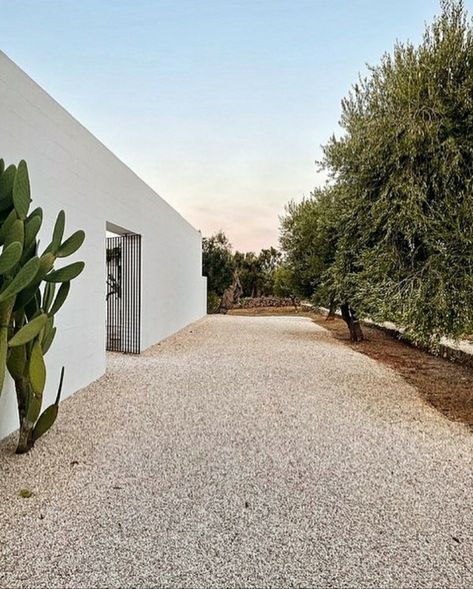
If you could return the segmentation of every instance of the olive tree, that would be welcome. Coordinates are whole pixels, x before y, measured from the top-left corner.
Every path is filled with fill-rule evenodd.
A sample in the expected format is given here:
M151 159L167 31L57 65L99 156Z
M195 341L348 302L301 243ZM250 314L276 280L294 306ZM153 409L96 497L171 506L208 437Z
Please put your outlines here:
M292 290L300 296L311 299L315 304L329 306L329 316L333 315L338 305L349 328L352 341L359 341L363 339L363 334L356 314L351 304L352 294L347 283L339 281L340 274L345 280L348 257L343 254L346 250L346 237L344 233L347 227L344 216L346 211L344 198L337 185L315 189L311 195L298 203L292 201L287 205L285 213L281 218L280 244L285 254L286 271L283 275L285 285L290 278Z
M444 336L456 337L473 332L473 28L462 2L450 0L442 3L442 13L426 30L422 41L418 46L408 43L397 43L392 54L386 54L378 65L370 68L369 75L357 83L342 104L341 124L344 134L339 138L332 137L325 147L322 165L331 173L331 180L337 190L338 217L340 228L334 257L326 276L335 296L360 312L379 320L391 320L404 327L414 340L433 342Z
M218 307L222 295L232 282L234 273L235 267L231 245L226 235L220 230L216 234L202 240L202 269L203 275L207 277L207 306L209 312L215 311Z

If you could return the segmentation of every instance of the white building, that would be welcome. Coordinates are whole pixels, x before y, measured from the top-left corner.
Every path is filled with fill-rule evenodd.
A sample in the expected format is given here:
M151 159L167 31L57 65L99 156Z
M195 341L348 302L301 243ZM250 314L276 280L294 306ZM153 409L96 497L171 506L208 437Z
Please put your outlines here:
M68 300L56 317L57 333L54 343L46 357L48 375L43 408L54 399L62 364L66 369L63 392L64 398L101 376L106 370L107 274L116 279L116 270L106 264L106 232L141 235L141 260L135 243L140 238L129 238L134 259L134 268L123 270L125 284L118 307L109 321L109 343L120 348L132 334L141 351L203 316L206 311L206 281L201 274L201 235L184 219L8 58L0 51L0 155L7 165L25 159L28 165L32 190L32 207L41 206L44 211L43 226L39 237L44 244L48 242L57 213L62 208L66 213L66 235L83 228L86 234L86 241L77 254L64 263L80 259L87 263L84 272L72 283ZM18 427L16 400L12 384L8 379L0 398L0 439ZM133 311L126 311L133 296Z

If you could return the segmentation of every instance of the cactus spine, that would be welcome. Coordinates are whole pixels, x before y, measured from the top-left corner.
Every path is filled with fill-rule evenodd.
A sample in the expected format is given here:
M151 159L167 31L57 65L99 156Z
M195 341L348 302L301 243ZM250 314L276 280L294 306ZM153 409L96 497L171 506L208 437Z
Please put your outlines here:
M11 165L5 169L4 161L0 159L0 246L4 246L0 255L0 394L7 370L15 382L19 415L20 429L17 453L27 452L38 438L50 428L56 419L64 374L62 368L59 387L55 402L41 413L42 400L46 379L46 369L44 357L53 342L56 331L54 317L66 300L72 280L82 272L85 263L75 262L55 271L54 266L57 257L66 257L74 253L81 247L85 236L83 231L77 231L64 241L65 215L63 210L59 212L54 228L51 242L40 256L37 236L42 224L42 211L39 207L29 213L31 200L29 176L26 162L22 161L17 166ZM61 284L56 295L56 283Z

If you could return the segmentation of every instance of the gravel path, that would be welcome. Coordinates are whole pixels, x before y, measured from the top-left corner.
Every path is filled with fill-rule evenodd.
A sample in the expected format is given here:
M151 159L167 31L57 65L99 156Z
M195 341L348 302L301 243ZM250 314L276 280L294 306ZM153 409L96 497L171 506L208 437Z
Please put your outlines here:
M27 457L12 456L13 438L0 444L0 587L224 587L302 586L349 587L473 587L473 438L464 427L451 423L423 403L400 377L376 362L346 347L308 319L293 317L212 317L199 322L138 357L111 355L109 374L63 403L58 424ZM29 500L18 496L23 486L34 492Z

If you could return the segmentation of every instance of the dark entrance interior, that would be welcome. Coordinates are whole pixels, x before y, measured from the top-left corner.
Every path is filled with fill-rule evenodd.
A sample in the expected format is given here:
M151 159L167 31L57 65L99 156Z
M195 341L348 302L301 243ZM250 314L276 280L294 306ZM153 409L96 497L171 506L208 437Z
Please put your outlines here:
M106 305L106 350L127 353L140 353L141 335L141 235L125 233L121 235L106 238L106 270L107 274Z

